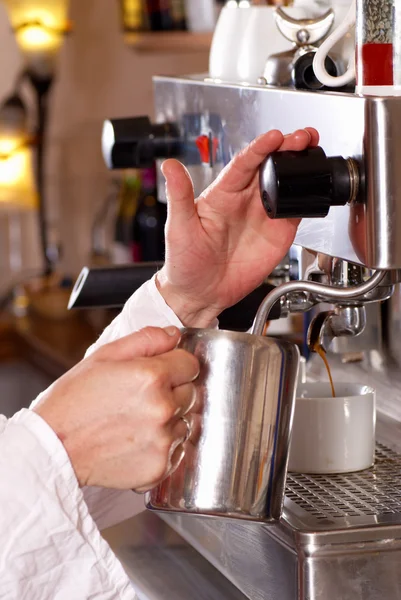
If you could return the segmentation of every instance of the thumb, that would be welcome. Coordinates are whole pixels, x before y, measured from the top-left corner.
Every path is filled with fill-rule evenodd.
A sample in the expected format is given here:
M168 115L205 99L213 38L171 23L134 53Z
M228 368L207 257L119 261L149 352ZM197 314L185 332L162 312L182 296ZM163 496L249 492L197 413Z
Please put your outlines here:
M153 327L147 327L139 331L119 339L103 346L92 355L96 360L104 360L123 361L141 357L150 357L166 353L174 349L177 345L180 339L180 330L175 327L168 327L164 329Z
M169 216L173 218L175 223L179 222L184 223L188 222L196 213L194 194L194 190L192 180L186 168L178 161L174 159L169 159L164 162L161 168L163 174L166 180L166 191L167 195Z

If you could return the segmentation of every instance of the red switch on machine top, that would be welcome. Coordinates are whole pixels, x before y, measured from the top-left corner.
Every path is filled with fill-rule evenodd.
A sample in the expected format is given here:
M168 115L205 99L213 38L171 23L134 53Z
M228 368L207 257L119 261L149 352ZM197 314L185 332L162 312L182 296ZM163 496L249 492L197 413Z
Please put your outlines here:
M217 138L205 135L200 135L196 140L196 144L198 148L200 155L202 163L207 164L212 166L216 160L217 152L219 143Z
M196 144L199 151L202 163L209 164L210 162L209 138L209 137L205 135L200 135L196 140Z

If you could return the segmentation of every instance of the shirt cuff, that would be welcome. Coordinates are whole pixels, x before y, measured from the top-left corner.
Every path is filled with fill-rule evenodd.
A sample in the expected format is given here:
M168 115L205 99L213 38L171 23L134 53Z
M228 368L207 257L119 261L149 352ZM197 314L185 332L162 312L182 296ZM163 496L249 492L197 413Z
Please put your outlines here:
M32 436L31 440L35 439L35 443L43 449L49 458L49 465L56 465L58 474L61 474L65 484L69 487L70 491L79 489L79 485L73 468L68 455L62 443L52 428L48 425L46 421L35 412L28 409L22 409L11 418L8 422L10 426L19 426L29 431Z
M168 321L172 325L174 325L182 329L184 326L178 317L174 312L168 305L161 294L157 287L156 280L157 275L154 275L150 281L146 284L148 293L152 301L157 312L163 315Z

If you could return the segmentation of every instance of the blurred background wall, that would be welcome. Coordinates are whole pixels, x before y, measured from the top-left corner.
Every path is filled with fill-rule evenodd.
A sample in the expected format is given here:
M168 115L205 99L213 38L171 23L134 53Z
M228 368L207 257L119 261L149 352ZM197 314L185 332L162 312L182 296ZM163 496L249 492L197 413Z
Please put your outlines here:
M66 39L59 58L57 79L51 94L46 176L49 223L53 235L59 235L63 250L61 265L62 270L74 276L87 260L90 248L90 232L95 212L107 194L112 175L106 170L101 156L100 141L102 123L104 118L152 113L152 74L181 74L207 71L208 51L168 54L164 51L140 54L125 45L120 27L118 2L113 0L70 0L70 15L75 30ZM4 7L0 3L0 102L12 91L22 64L19 52ZM39 266L39 255L34 215L25 215L23 257L25 268ZM11 277L8 253L10 218L0 213L0 286L4 286Z

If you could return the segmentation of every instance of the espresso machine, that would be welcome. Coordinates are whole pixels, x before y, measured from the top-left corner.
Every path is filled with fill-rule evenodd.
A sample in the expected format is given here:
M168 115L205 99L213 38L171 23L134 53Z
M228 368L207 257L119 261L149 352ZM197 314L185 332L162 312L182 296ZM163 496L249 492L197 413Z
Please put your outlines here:
M329 475L288 474L281 521L268 525L179 514L159 515L250 600L396 600L401 599L401 346L401 170L399 166L401 147L401 96L363 95L352 91L271 85L262 76L258 84L229 83L199 75L184 77L154 77L155 121L139 118L106 121L103 136L103 152L110 168L141 166L173 156L185 163L194 181L195 193L199 195L236 153L261 133L275 128L287 133L310 125L320 133L319 149L274 154L265 161L260 172L261 198L268 218L299 217L303 219L288 258L281 264L274 277L275 287L263 317L285 318L292 314L314 312L308 331L310 345L314 339L329 353L334 379L371 385L377 392L377 441L375 466L353 474ZM71 306L101 305L102 278L109 275L86 270L81 276L72 297ZM135 286L124 267L120 300L111 299L109 305L120 304ZM321 376L320 362L312 358L308 364L308 378L317 379ZM159 197L164 199L164 182L159 180ZM146 278L151 274L152 265L147 265Z

